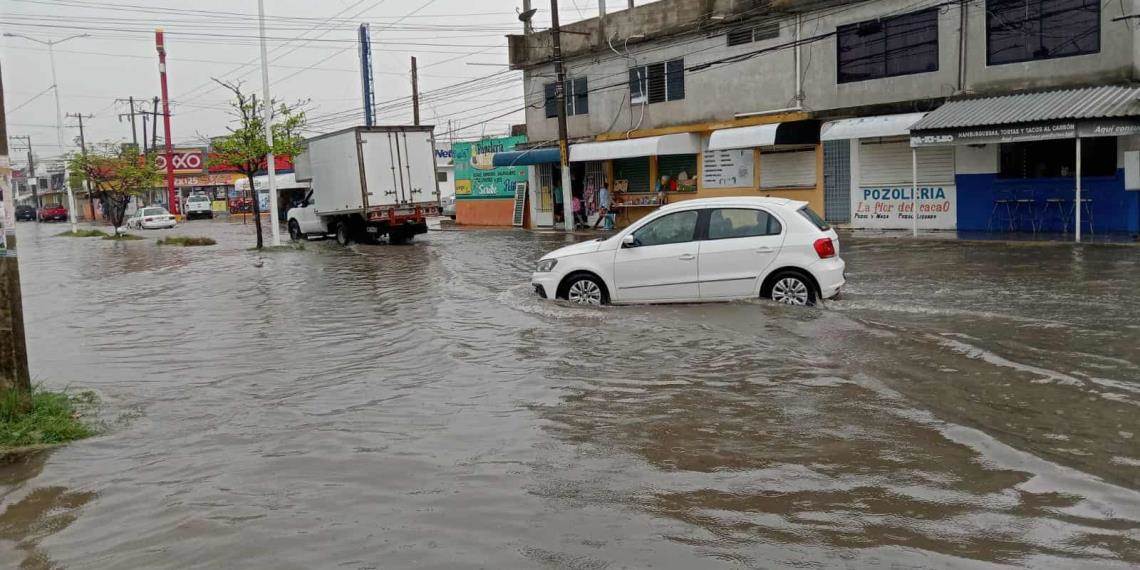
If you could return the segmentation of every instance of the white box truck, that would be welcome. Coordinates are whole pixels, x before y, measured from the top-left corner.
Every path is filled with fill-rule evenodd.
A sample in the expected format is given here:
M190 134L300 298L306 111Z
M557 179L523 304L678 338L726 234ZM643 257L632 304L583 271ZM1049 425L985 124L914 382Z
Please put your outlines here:
M291 239L300 240L313 235L334 236L344 246L353 241L374 242L387 235L389 243L403 243L427 231L426 217L438 215L440 210L432 126L359 126L307 139L304 150L294 160L297 181L309 181L311 189L304 200L286 214Z

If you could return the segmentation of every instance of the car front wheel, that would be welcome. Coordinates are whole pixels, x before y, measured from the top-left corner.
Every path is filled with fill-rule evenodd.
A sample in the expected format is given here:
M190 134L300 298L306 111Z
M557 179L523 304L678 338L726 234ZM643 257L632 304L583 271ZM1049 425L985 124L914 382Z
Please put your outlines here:
M813 306L816 301L816 293L811 283L799 273L786 271L777 275L773 278L765 296L770 298L774 301L785 304L799 306Z
M563 298L574 304L587 305L601 305L609 303L609 298L604 286L597 277L587 274L580 274L571 277L568 281Z

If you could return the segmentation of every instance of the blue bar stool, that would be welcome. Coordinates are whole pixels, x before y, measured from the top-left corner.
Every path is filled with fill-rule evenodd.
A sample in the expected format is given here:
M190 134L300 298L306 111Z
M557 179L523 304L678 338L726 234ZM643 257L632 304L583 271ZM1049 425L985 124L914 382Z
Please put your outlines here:
M1054 196L1045 199L1045 205L1042 214L1042 224L1052 221L1058 222L1062 227L1063 233L1068 233L1069 216L1070 217L1068 205L1069 201L1063 198Z
M1005 226L1007 231L1013 231L1015 218L1014 211L1016 204L1015 200L1007 195L996 195L987 226L987 231L993 231L993 227L995 222Z

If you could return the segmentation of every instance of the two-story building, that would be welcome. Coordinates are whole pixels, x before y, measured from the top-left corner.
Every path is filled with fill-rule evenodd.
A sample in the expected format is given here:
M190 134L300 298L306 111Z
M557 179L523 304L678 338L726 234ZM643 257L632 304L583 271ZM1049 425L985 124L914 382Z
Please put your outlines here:
M772 195L807 200L831 221L858 227L980 230L1073 231L1078 214L1086 231L1140 232L1140 192L1126 190L1125 170L1140 148L1140 41L1140 2L1102 3L1095 0L886 0L793 2L789 0L664 0L562 26L561 42L566 71L565 91L574 189L586 198L602 183L615 190L620 225L646 213L662 194L668 201L720 195ZM509 36L511 66L524 72L527 130L533 146L551 146L557 139L552 36L547 31ZM535 164L531 184L532 219L539 225L552 223L549 194L557 185L557 165Z

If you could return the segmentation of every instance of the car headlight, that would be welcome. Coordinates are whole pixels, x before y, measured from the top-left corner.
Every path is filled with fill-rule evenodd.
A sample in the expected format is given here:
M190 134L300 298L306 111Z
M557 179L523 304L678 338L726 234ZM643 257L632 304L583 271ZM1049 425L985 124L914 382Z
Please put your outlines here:
M539 262L536 271L539 272L550 272L555 267L557 263L557 259L547 259Z

